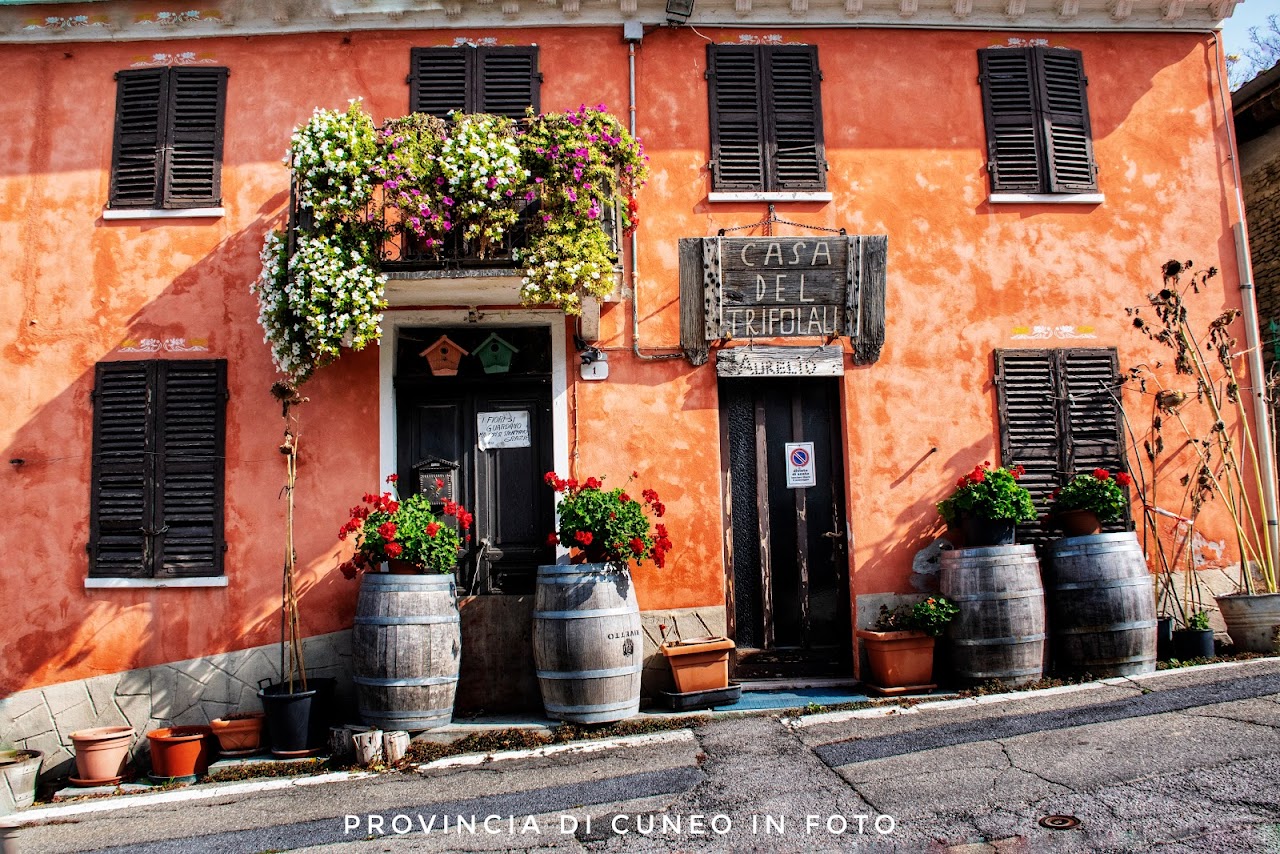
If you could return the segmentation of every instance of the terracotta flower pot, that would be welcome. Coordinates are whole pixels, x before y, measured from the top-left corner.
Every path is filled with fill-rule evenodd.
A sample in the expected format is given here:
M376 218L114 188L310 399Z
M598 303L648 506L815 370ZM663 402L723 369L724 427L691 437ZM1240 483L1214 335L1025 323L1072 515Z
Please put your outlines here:
M689 693L728 688L728 656L734 645L734 641L721 637L707 637L663 644L660 648L671 668L678 693Z
M208 726L184 726L156 730L147 734L151 749L152 770L150 776L154 779L193 778L207 773L211 751L212 729Z
M209 724L218 741L222 753L241 753L254 751L260 747L265 718L265 713L250 713L215 719Z
M1101 524L1095 512L1083 509L1058 512L1053 519L1067 537L1095 535L1101 533Z
M73 785L84 786L108 785L120 782L135 733L132 727L124 726L90 728L70 733L70 737L75 749L75 759L78 776L70 778Z
M862 641L867 652L873 685L880 688L906 688L932 684L933 656L936 639L924 632L916 631L879 632L859 629L856 634Z

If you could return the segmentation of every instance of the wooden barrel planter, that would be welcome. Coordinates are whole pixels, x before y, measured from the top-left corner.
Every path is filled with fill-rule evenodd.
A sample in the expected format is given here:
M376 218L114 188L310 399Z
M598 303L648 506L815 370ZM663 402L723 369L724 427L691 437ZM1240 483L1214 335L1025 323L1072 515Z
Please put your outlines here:
M1047 589L1054 669L1064 675L1106 677L1154 672L1156 666L1157 624L1152 581L1141 547L1133 531L1064 538L1051 545Z
M982 548L948 550L941 553L940 592L960 608L959 616L948 626L952 675L967 685L996 679L1013 687L1043 678L1045 656L1046 624L1044 592L1034 548L1030 545L1008 545Z
M461 634L453 574L423 575L365 573L362 577L353 630L353 666L359 716L365 723L383 730L421 731L445 726L451 721L460 665Z
M540 690L548 718L577 723L601 723L625 719L638 713L643 655L641 623L634 587L627 567L605 564L539 566L535 593L533 632L534 657Z

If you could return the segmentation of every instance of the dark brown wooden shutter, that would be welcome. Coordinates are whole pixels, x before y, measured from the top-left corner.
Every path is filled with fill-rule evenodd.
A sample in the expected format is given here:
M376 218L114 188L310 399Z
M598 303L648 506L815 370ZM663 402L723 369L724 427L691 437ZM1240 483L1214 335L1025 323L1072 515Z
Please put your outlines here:
M157 412L157 473L158 495L155 575L160 576L213 576L222 574L223 536L223 485L225 433L226 362L221 360L175 360L161 363Z
M1038 510L1043 511L1047 506L1050 494L1061 485L1061 424L1056 392L1055 350L996 350L995 356L996 386L1000 420L1001 464L1008 467L1021 465L1027 470L1020 481L1031 493Z
M163 158L165 114L169 100L167 68L122 71L117 73L117 95L109 203L110 207L130 207L153 208L161 205L160 180Z
M1127 470L1119 392L1118 358L1115 349L1073 349L999 350L995 352L996 383L1001 435L1001 464L1006 466L1023 465L1027 471L1020 481L1030 491L1038 511L1046 512L1053 492L1077 475L1102 467L1113 474ZM1043 545L1056 534L1050 529L1028 525L1025 534L1020 528L1019 541ZM1129 513L1124 518L1105 526L1105 530L1129 530Z
M1048 161L1048 192L1075 192L1096 190L1096 181L1086 94L1086 82L1080 52L1066 49L1036 48L1044 140Z
M473 111L501 115L517 119L525 117L528 108L532 107L535 114L540 111L540 88L541 76L537 69L538 47L494 47L477 49L477 61L479 68L478 102Z
M540 89L541 75L538 71L538 48L534 46L503 47L415 48L411 50L410 110L445 118L452 111L468 113L490 113L522 119L530 106L536 114L540 109Z
M980 78L986 123L989 171L992 191L1036 192L1042 189L1041 166L1044 156L1037 119L1035 73L1032 49L993 48L979 50Z
M154 467L150 464L154 455L155 437L150 415L152 382L155 372L155 362L107 362L98 364L95 371L93 448L90 520L90 575L96 577L144 577L150 574L148 531L154 514Z
M221 203L220 185L227 72L226 68L171 68L168 89L168 107L169 130L165 147L165 179L164 208L178 208L216 206Z
M1064 481L1077 474L1104 468L1113 474L1125 468L1122 413L1119 406L1120 378L1116 351L1111 349L1067 349L1060 351L1060 367L1065 393L1063 469L1067 476Z
M765 190L765 130L763 122L763 96L759 53L755 47L708 45L709 108L713 186L715 190Z
M469 77L468 73L470 49L462 48L412 48L411 53L411 70L408 80L410 88L410 111L424 113L444 118L452 111L468 112Z
M786 46L762 48L769 72L765 119L770 129L769 136L771 176L769 189L789 191L825 189L825 152L822 133L820 83L816 46Z

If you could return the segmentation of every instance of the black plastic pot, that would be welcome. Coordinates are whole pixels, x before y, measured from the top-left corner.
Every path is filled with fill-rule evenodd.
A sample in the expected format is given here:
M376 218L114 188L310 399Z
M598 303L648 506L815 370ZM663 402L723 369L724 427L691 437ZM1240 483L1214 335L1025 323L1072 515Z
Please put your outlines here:
M1212 629L1200 630L1186 628L1173 631L1173 648L1175 657L1182 661L1186 661L1199 658L1213 658L1215 654L1214 639L1214 633Z
M967 547L971 548L1010 545L1015 544L1016 532L1016 523L1011 520L995 520L966 513L961 516L961 528L964 534Z
M266 718L266 727L273 754L286 755L305 753L323 742L317 738L319 722L313 725L313 714L317 692L315 688L304 691L296 690L290 693L288 683L261 686L258 695L261 700ZM295 690L301 683L294 682Z
M1173 640L1173 618L1169 616L1162 616L1157 619L1157 661L1167 661L1174 657Z

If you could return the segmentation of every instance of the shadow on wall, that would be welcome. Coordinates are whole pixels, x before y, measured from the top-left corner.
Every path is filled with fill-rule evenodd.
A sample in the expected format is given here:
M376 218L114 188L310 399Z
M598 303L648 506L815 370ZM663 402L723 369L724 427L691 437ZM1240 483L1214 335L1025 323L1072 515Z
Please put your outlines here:
M9 522L0 529L0 541L16 559L0 577L0 599L21 608L0 630L6 654L0 673L0 698L28 689L278 642L284 507L279 408L267 391L275 377L248 285L257 276L263 233L285 198L279 193L250 227L228 237L152 297L126 280L105 300L41 298L56 317L27 320L0 358L35 403L21 425L11 425L5 451ZM94 364L99 360L227 358L230 395L226 412L225 572L230 584L224 588L87 590L92 435ZM353 498L377 482L377 446L368 436L377 419L376 353L372 349L343 359L307 385L300 442L301 459L296 534L304 635L322 635L350 626L357 588L330 570L337 565L337 531ZM152 719L174 721L191 708L180 677L173 684L123 685L124 692L153 694ZM86 697L89 726L108 709L98 708L100 698ZM95 316L70 317L78 305Z

